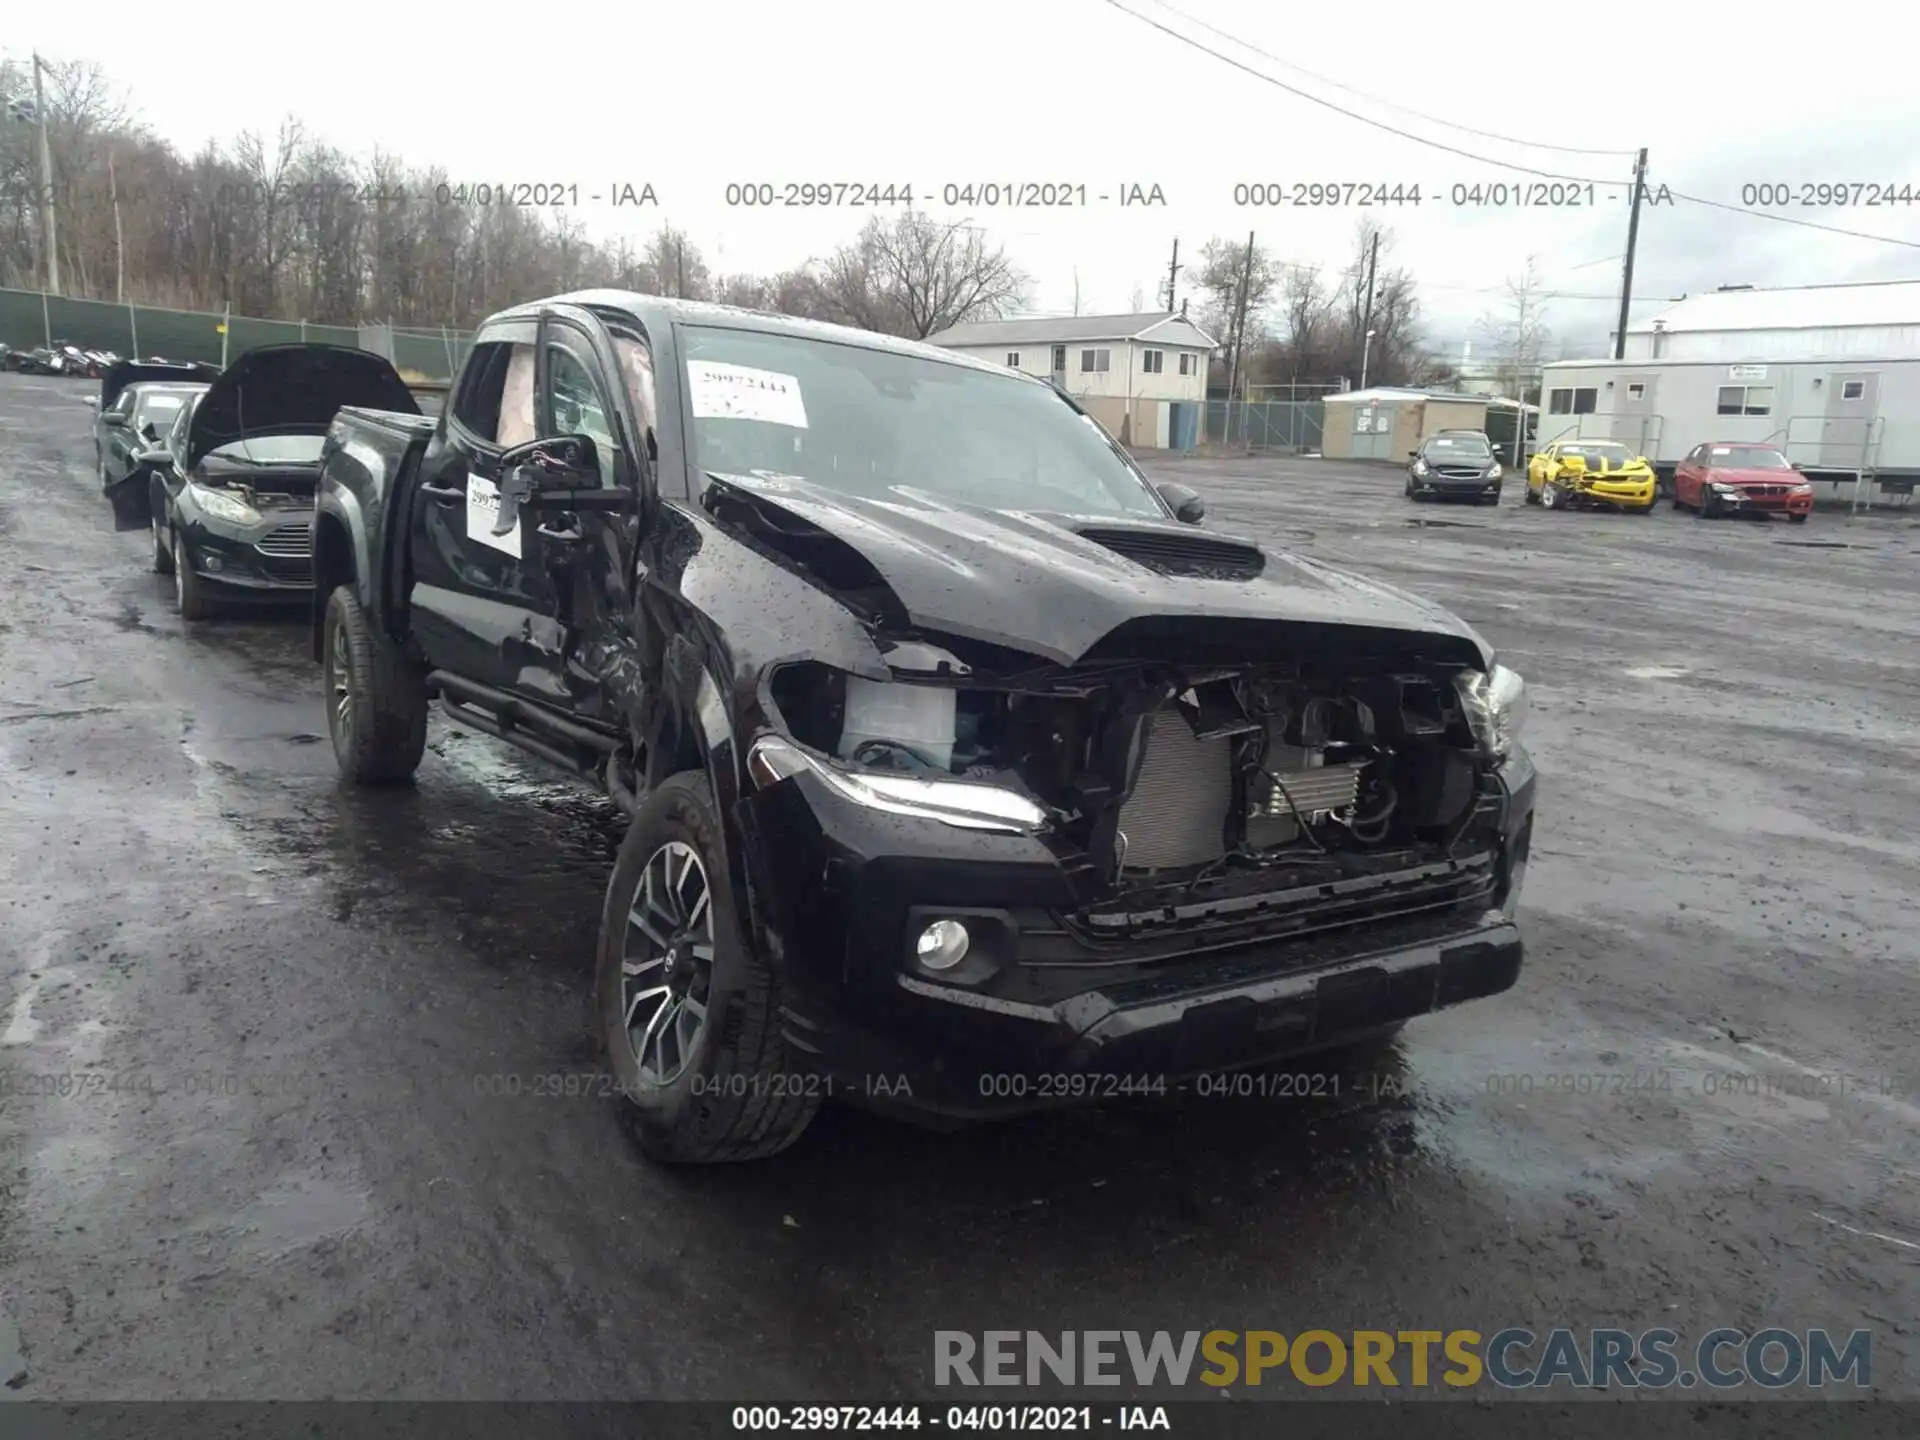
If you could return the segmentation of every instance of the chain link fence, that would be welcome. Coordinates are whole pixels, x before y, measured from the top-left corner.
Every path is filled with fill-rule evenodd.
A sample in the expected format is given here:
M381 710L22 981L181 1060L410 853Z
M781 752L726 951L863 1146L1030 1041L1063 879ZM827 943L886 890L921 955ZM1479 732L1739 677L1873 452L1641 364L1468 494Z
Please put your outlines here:
M1207 401L1204 439L1209 446L1257 451L1265 450L1295 453L1318 452L1325 424L1324 404L1317 399L1261 401Z
M328 343L364 348L386 356L407 379L450 381L472 342L470 331L384 325L336 326L140 306L48 295L38 291L0 289L0 343L22 351L61 342L133 356L222 364L249 349L283 343Z

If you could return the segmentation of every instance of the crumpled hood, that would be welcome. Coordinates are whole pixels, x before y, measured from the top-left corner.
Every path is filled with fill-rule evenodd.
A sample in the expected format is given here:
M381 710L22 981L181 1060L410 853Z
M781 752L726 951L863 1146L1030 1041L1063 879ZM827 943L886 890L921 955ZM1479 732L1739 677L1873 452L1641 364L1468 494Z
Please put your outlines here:
M1710 470L1709 478L1712 483L1728 484L1743 488L1756 485L1789 486L1805 483L1805 476L1801 472L1790 470L1748 469L1743 468L1723 469Z
M325 434L338 410L351 406L419 414L419 408L408 386L386 358L357 348L322 344L290 344L253 349L242 354L218 376L197 405L187 439L186 466L190 469L214 449L240 439L272 435Z
M915 626L1022 650L1062 664L1073 664L1127 622L1175 618L1317 626L1355 626L1452 642L1438 647L1490 667L1494 652L1470 626L1444 609L1391 586L1215 531L1171 521L999 510L964 505L911 488L895 486L884 500L849 495L796 477L714 474L710 480L826 532L854 549L878 572ZM1266 559L1260 573L1248 579L1170 575L1075 532L1084 528L1138 536L1146 546L1213 540L1259 549Z

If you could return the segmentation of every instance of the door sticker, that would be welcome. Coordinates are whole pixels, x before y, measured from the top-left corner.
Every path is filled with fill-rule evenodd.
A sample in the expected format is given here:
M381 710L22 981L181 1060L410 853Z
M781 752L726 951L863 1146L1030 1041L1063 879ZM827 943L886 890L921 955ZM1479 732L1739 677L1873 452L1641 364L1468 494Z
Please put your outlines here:
M693 413L696 418L730 418L777 424L799 429L809 428L798 379L790 375L745 366L689 361L688 366Z
M470 471L466 488L466 522L468 539L500 550L518 559L522 554L522 525L518 515L512 528L504 535L496 536L491 533L499 514L499 498L497 485Z

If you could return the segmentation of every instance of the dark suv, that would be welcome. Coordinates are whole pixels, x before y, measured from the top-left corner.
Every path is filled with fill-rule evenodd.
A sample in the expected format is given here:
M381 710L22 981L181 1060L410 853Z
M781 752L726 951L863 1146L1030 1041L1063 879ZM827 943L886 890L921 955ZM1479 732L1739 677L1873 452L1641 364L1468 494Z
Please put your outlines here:
M743 1160L783 1149L829 1096L945 1121L1177 1088L1182 1078L1380 1036L1411 1017L1511 987L1523 959L1515 909L1530 846L1534 769L1516 739L1525 690L1470 627L1436 606L1313 561L1201 528L1198 496L1149 479L1093 419L1048 383L921 344L773 315L597 290L508 310L486 321L440 418L343 409L324 448L316 507L314 640L338 765L352 783L402 781L422 760L430 707L603 788L632 817L604 899L594 995L611 1074L648 1153L671 1160Z
M1430 499L1463 499L1484 504L1499 504L1503 471L1486 434L1476 431L1442 430L1427 438L1409 457L1406 495L1415 502Z

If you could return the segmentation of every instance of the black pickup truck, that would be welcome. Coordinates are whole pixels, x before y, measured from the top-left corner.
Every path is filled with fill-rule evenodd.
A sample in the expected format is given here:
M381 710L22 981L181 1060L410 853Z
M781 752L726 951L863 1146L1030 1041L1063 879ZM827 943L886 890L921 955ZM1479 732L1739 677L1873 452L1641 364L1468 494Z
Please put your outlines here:
M354 783L402 781L422 760L430 706L598 785L632 817L605 896L593 1003L613 1074L647 1154L682 1162L757 1158L790 1145L825 1098L841 1097L945 1124L1107 1096L1170 1093L1183 1080L1384 1036L1411 1017L1511 987L1522 963L1515 908L1529 850L1535 775L1517 739L1525 688L1464 622L1403 592L1204 528L1193 492L1153 482L1073 400L1046 383L928 346L772 315L595 290L514 308L487 320L439 418L342 409L327 436L316 503L314 640L340 770Z

